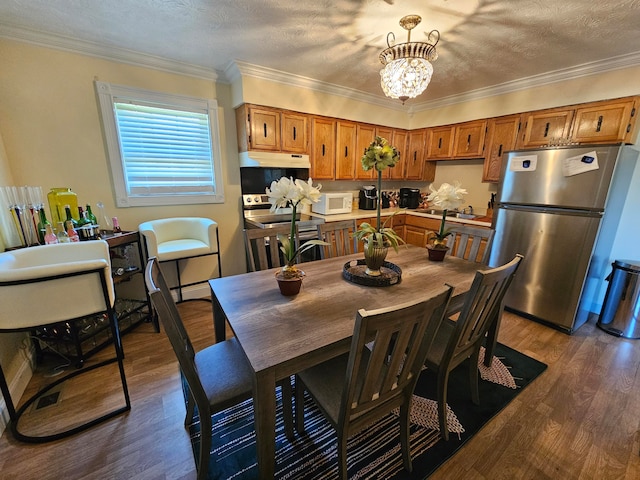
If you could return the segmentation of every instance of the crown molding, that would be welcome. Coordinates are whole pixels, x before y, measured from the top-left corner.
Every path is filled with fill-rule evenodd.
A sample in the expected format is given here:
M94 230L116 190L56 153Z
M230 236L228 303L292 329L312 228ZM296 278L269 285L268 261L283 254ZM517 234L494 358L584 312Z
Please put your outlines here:
M587 76L599 74L622 69L640 66L640 51L599 61L582 64L500 84L438 99L419 103L414 105L414 111L421 111L444 107L466 102L482 99L561 82Z
M93 42L79 40L59 35L50 34L37 31L0 23L0 37L36 45L100 58L136 66L140 66L175 74L185 75L215 81L219 79L219 74L215 70L187 63L168 60L161 57L141 53L117 47L109 46Z

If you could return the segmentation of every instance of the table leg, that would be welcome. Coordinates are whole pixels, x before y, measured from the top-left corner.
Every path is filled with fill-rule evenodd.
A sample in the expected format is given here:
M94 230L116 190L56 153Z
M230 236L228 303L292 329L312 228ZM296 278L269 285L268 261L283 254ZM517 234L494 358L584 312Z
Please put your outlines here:
M253 391L255 428L256 433L257 460L259 472L259 478L264 479L273 478L275 469L275 436L276 414L275 377L272 372L264 372L257 374L254 378L254 387Z
M226 316L220 305L214 292L212 290L211 294L213 317L214 328L215 338L216 343L226 340Z

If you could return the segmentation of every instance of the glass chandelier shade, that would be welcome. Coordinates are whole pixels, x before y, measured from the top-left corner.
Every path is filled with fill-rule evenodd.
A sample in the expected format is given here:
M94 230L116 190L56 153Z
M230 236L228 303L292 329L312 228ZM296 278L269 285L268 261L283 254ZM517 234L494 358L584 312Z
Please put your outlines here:
M409 15L402 18L399 23L402 27L408 31L408 42L395 45L395 36L391 31L387 36L387 48L380 53L379 58L384 67L380 71L382 89L387 97L400 99L403 103L407 98L414 98L425 91L431 79L433 72L432 62L436 60L438 56L436 46L440 38L440 33L436 29L428 33L428 42L411 42L411 30L421 22L421 17L417 15Z

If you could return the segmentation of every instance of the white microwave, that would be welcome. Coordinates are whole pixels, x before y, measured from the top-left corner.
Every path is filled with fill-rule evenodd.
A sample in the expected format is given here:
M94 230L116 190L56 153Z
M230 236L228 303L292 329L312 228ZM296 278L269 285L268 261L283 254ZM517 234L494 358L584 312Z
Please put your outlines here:
M351 213L352 209L352 204L353 198L351 193L343 193L333 192L331 193L321 193L319 201L312 204L312 212L326 215L347 213Z

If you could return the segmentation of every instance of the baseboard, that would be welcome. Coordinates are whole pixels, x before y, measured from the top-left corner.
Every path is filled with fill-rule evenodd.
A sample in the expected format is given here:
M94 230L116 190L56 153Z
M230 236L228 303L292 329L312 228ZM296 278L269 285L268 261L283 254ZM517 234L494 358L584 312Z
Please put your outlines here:
M17 405L19 400L25 391L32 376L33 372L33 365L35 365L35 352L33 348L28 348L30 349L20 351L19 355L22 359L17 372L15 376L8 385L14 405ZM4 397L0 395L0 436L3 434L9 422L9 415ZM27 352L24 356L20 353L23 351Z
M210 298L211 290L208 283L204 283L200 284L182 288L182 294L183 300L187 300L203 298ZM178 301L178 294L177 290L173 290L172 293L175 301Z

